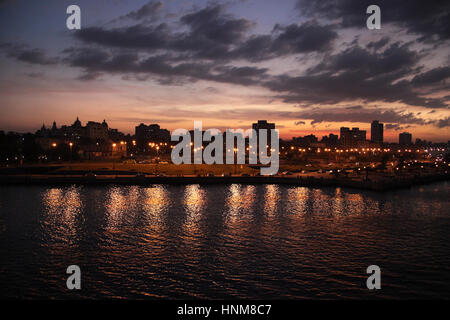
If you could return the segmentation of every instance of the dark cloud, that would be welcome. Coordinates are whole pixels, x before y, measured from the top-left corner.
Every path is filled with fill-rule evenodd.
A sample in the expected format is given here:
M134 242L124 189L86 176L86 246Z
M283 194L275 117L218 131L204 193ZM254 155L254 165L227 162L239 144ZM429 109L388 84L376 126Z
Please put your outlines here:
M366 20L368 16L365 11L369 5L375 4L379 6L381 10L382 29L384 23L393 23L408 30L408 32L422 35L421 40L431 40L431 36L440 39L450 39L450 2L443 0L428 1L418 0L400 1L402 0L378 0L375 2L371 0L324 0L318 1L302 0L298 0L297 4L300 14L310 16L329 19L333 20L338 19L343 27L347 27L366 28Z
M395 124L388 123L386 124L385 125L385 129L388 130L394 130L396 131L405 130L411 127L411 125L407 125L401 126L403 125Z
M190 62L174 63L168 55L160 55L141 58L137 53L116 53L109 50L96 48L71 48L64 51L66 55L64 62L71 66L81 68L85 71L85 75L80 78L89 80L102 73L117 74L132 74L142 76L146 79L145 75L153 75L158 76L160 84L172 84L178 81L178 77L190 79L190 81L205 80L242 85L255 85L259 83L259 79L267 72L267 69L254 67L239 67L222 65L206 62Z
M445 117L447 118L437 120L434 122L437 127L440 128L445 128L450 127L450 117Z
M28 73L25 75L31 78L41 78L45 75L43 73L39 72L30 72L32 73Z
M98 27L93 27L83 28L76 32L75 35L78 39L86 43L102 45L108 47L112 47L136 49L136 48L145 49L162 49L166 48L170 40L169 37L169 31L166 24L161 24L157 26L152 26L136 25L129 27L115 29L109 30Z
M305 75L295 77L286 75L281 75L268 81L265 86L281 94L278 96L287 102L300 103L326 103L330 104L360 99L364 101L402 102L408 105L419 106L431 108L448 108L447 98L433 98L425 97L416 91L413 83L404 78L418 72L421 68L418 64L420 57L416 52L412 51L405 45L394 43L381 52L372 52L357 45L346 49L338 54L325 57L322 61L315 66L308 69ZM441 79L444 72L438 72ZM431 78L425 74L426 79Z
M318 109L310 111L297 112L295 114L298 118L311 120L315 124L325 122L348 122L367 123L371 123L373 119L377 119L382 122L385 122L401 124L427 124L424 119L416 117L413 113L403 112L387 109L377 109L361 108L356 113L353 109L339 108L331 108L326 109Z
M398 124L394 124L388 123L384 125L385 129L388 130L399 130L400 127L402 127Z
M151 1L146 4L137 10L131 12L124 17L129 18L136 20L138 20L150 17L151 18L156 18L163 6L163 3L160 1Z
M350 106L345 108L345 109L350 110L358 110L363 109L363 107L359 105L355 106Z
M292 24L285 27L278 25L275 26L274 30L280 32L274 41L273 45L276 47L278 52L296 53L300 53L317 51L321 51L329 46L332 40L337 39L337 34L333 29L336 27L332 25L321 26L316 21L312 20L301 25Z
M344 72L353 72L361 74L366 77L371 77L381 75L391 75L394 79L407 74L412 71L412 67L417 63L420 57L416 52L410 50L407 45L402 45L395 43L380 53L375 53L368 50L357 45L346 49L339 53L328 57L316 66L308 71L312 74L324 71L331 73Z
M227 44L235 43L242 39L246 32L252 27L253 23L245 19L234 19L232 16L225 14L223 5L215 5L213 6L209 6L196 12L182 16L180 20L191 28L191 32L198 37L203 37L210 40Z
M58 63L58 59L53 57L48 57L42 49L36 48L31 48L25 45L16 44L12 43L4 43L0 45L0 51L4 52L8 57L16 59L16 60L32 64L49 65Z
M300 25L294 24L286 26L276 25L273 30L272 34L268 35L259 35L253 36L248 39L238 47L229 53L229 57L245 59L252 61L260 61L293 54L327 51L330 47L333 41L337 38L337 34L334 30L334 26L330 25L321 26L314 20Z
M317 109L291 113L283 114L284 117L293 117L307 120L311 120L311 125L313 125L325 122L338 122L370 123L375 119L385 123L386 129L402 130L408 128L413 125L433 125L439 128L449 127L450 117L437 120L429 120L419 117L412 112L402 111L397 111L392 109L370 108L366 108L361 106L361 108L356 109L341 107Z
M448 67L439 67L428 71L418 75L413 78L412 83L413 85L418 86L426 86L435 84L439 82L443 82L445 80L450 77L450 67L446 66Z
M155 55L139 54L134 51L130 53L126 50L132 48L125 37L108 36L97 42L122 44L125 48L114 50L109 47L98 48L71 49L65 52L71 54L64 60L72 66L83 68L88 74L94 72L119 73L140 75L131 78L147 81L149 75L156 75L160 84L181 84L188 79L193 80L205 80L246 85L256 85L268 88L275 92L278 97L289 103L331 104L355 100L372 101L399 102L409 105L431 108L448 108L448 98L428 98L418 91L423 85L441 81L448 77L449 68L439 68L417 74L422 68L419 64L421 56L406 45L394 43L379 51L374 51L355 45L333 55L326 55L324 59L301 75L296 77L285 74L274 76L269 74L267 69L247 66L234 67L225 60L198 59L171 51ZM164 43L164 40L145 42L145 36L141 36L138 31L134 36L133 46L151 46L154 42ZM202 56L215 56L214 50L220 51L217 56L227 51L218 46L210 46L212 51L201 51ZM96 37L97 31L90 30L82 37L91 39ZM413 80L404 80L412 74L416 74ZM120 31L127 35L129 31ZM261 50L263 56L268 56ZM93 77L82 77L88 79Z
M242 59L252 61L261 61L291 54L306 53L317 51L324 51L330 48L332 41L337 38L337 34L331 25L322 26L313 20L300 25L293 24L286 26L276 25L271 34L263 35L248 35L249 31L254 23L245 19L237 19L226 13L222 5L214 5L180 17L180 23L186 26L189 30L182 32L176 32L164 23L154 26L142 23L132 26L110 29L95 27L83 28L75 33L75 37L87 44L95 44L108 47L128 49L163 50L179 54L179 59L186 60L206 59L217 61L229 61L237 59Z
M367 44L367 48L372 49L373 49L376 51L383 47L387 44L389 43L390 39L389 37L384 37L377 41L368 42L370 43Z

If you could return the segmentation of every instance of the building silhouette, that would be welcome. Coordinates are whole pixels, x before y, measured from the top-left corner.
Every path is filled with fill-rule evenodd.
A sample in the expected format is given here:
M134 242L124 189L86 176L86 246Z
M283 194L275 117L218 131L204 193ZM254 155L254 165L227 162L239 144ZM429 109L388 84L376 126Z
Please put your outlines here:
M89 121L86 125L86 135L89 139L94 140L102 140L106 141L109 137L108 132L108 126L105 120L104 119L102 123L91 121Z
M405 132L399 134L399 144L402 145L411 145L412 143L412 137L411 133Z
M59 128L54 120L51 129L46 128L45 124L42 125L41 129L36 131L35 136L36 143L44 150L53 150L61 145L65 145L70 146L71 152L76 149L78 157L82 159L120 158L126 156L127 152L127 145L125 141L125 135L116 129L110 129L105 120L102 122L88 121L84 127L78 117L71 125L63 125Z
M382 144L383 142L383 123L381 123L377 120L373 120L371 124L371 141L375 143Z
M266 129L267 135L267 146L268 150L271 150L271 130L276 128L275 127L275 123L270 123L266 121L268 120L258 120L257 123L253 123L252 126L252 130L253 128L256 132L257 136L257 145L258 153L262 151L263 150L259 150L259 143L260 139L259 132L260 129Z
M362 143L366 141L366 132L365 130L361 130L357 127L352 128L351 130L347 127L341 127L340 130L340 139L342 146L347 147L357 147Z
M161 129L158 124L154 124L146 125L142 122L140 125L135 127L135 136L137 145L140 150L143 151L147 149L149 143L169 143L171 140L170 132L166 129Z

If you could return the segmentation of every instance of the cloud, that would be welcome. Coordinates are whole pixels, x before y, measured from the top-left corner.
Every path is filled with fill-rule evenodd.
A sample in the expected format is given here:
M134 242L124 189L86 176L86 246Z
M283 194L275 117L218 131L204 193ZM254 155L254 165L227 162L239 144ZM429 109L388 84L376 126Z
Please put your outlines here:
M58 63L58 58L48 57L42 49L36 48L31 48L25 45L18 44L12 43L4 43L0 45L0 51L6 54L8 57L13 58L19 61L28 63L33 64L46 65L50 65Z
M171 84L177 81L179 77L188 79L192 81L199 80L204 80L242 85L256 85L261 77L268 71L264 68L252 67L245 66L241 67L222 65L205 62L184 62L174 64L170 57L166 55L151 56L142 58L136 53L115 53L107 49L93 48L71 48L65 50L66 56L64 60L69 66L82 68L86 75L80 79L93 79L92 74L106 73L113 74L131 74L143 76L148 75L154 75L160 77L159 82L163 84Z
M432 2L420 0L398 1L400 0L377 0L375 4L372 0L344 0L340 1L330 0L313 1L307 0L297 0L297 7L300 14L304 15L333 20L339 20L342 27L352 27L361 29L366 28L366 20L368 16L365 11L369 5L376 4L380 7L382 25L390 23L394 24L406 29L409 33L419 34L422 41L431 41L434 37L441 40L450 38L450 29L448 21L450 21L450 3L447 1L434 1Z
M169 30L166 24L163 23L156 26L135 25L130 27L118 28L109 30L98 27L89 27L78 30L75 34L76 38L88 44L98 44L107 47L112 47L134 49L161 49L165 48L170 40L168 34Z
M238 42L253 25L253 23L246 19L236 19L229 15L225 14L223 5L210 5L205 8L193 13L188 14L181 17L180 21L189 26L193 35L217 42L227 44Z
M448 98L432 98L424 96L415 88L414 83L405 79L407 77L418 72L423 67L418 65L421 56L413 51L406 45L395 43L380 52L372 52L357 45L348 48L334 55L327 56L316 65L308 69L304 75L298 76L280 75L267 81L266 86L272 90L280 93L279 97L290 103L301 103L332 104L355 100L372 101L399 102L409 105L430 108L448 108ZM431 72L432 76L425 73L417 76L416 83L443 78L447 71Z
M390 39L389 37L384 37L377 41L368 42L370 43L367 44L367 48L372 49L376 51L383 47L387 44L389 43Z
M375 119L382 122L402 124L415 124L422 125L427 123L427 121L421 118L416 117L412 112L404 112L386 109L358 108L358 112L353 109L335 107L337 108L325 108L313 110L309 110L295 113L295 117L305 119L312 120L312 123L333 122L347 122L366 123L370 123Z
M385 123L386 129L402 130L410 127L413 125L432 125L438 128L447 128L450 124L450 116L443 119L433 120L421 118L411 112L403 111L402 110L398 111L392 109L380 108L368 108L360 106L355 106L359 108L349 107L319 108L299 112L287 113L282 114L283 117L290 117L311 120L311 125L327 122L336 123L348 122L359 123L370 123L375 120Z
M447 67L441 67L435 68L416 76L412 79L412 84L415 86L426 86L441 82L445 80L450 77L450 67L446 66Z
M304 23L300 25L292 24L285 26L277 24L271 34L258 35L250 34L250 29L254 26L254 22L241 18L236 18L226 13L223 5L210 5L205 8L182 16L178 22L188 30L177 32L164 22L158 25L148 25L141 23L131 26L109 29L98 27L88 27L75 32L75 37L88 45L94 44L112 48L133 49L141 49L149 51L163 50L175 54L179 54L179 60L192 60L205 59L223 62L239 59L251 61L261 61L288 55L328 50L337 36L332 25L321 25L313 20Z
M320 25L314 20L299 25L295 24L291 24L287 26L282 26L278 24L274 27L272 34L260 35L256 35L249 38L238 47L229 52L229 56L233 58L245 59L252 61L260 61L294 54L326 51L330 49L332 43L338 36L334 30L334 26L330 25Z
M360 105L356 105L358 106L350 106L345 108L345 109L350 110L360 110L364 108Z
M138 20L150 17L151 18L156 18L163 6L163 3L160 1L151 1L146 4L137 10L129 13L125 16L123 17L130 18L136 20Z
M443 128L450 127L450 117L447 117L443 119L436 120L434 123L438 128Z
M398 124L392 124L388 123L386 124L385 125L385 129L388 130L393 130L398 131L407 129L411 127L411 125L407 125L403 126Z

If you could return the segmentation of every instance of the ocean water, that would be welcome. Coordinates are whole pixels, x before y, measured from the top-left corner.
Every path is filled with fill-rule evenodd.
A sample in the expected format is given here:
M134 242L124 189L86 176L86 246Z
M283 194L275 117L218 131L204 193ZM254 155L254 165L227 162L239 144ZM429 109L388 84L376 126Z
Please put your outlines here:
M450 183L443 182L385 193L339 188L312 188L271 185L191 185L183 186L155 185L151 187L127 186L0 186L0 298L48 299L109 298L153 299L163 298L176 299L305 299L380 299L450 298ZM81 269L81 290L68 290L66 286L66 267L77 264ZM378 265L381 269L381 290L369 290L366 286L368 265Z

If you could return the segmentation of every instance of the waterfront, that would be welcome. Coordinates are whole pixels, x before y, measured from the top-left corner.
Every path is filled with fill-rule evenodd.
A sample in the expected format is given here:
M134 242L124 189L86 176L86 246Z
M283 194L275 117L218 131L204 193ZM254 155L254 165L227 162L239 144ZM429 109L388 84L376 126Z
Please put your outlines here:
M0 186L0 270L1 296L15 298L270 298L278 299L295 298L450 298L450 217L449 206L450 185L447 181L384 193L338 188L311 188L270 184L266 185L155 185L151 187L127 186ZM82 272L82 291L68 291L65 286L65 268L72 264L80 265ZM370 291L365 286L367 265L378 264L382 271L382 290Z

